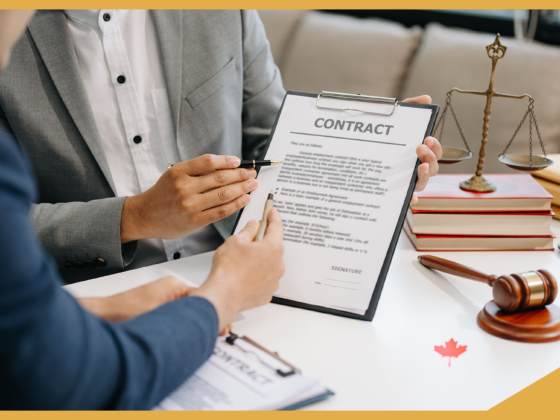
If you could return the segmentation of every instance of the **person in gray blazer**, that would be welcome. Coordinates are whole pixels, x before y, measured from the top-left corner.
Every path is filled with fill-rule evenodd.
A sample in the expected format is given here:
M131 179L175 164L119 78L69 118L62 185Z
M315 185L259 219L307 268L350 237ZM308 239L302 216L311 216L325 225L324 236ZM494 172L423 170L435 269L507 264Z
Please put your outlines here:
M255 170L238 169L239 159L255 159L263 149L285 94L278 68L274 64L263 26L255 11L224 10L206 11L87 10L73 11L38 11L21 41L14 48L11 67L0 78L0 125L11 131L28 152L38 178L40 202L33 206L32 219L42 244L55 259L63 277L69 283L213 250L231 233L236 212L250 201L249 193L257 187ZM441 149L436 139L430 139L417 151L424 165L419 168L419 190L436 171ZM430 98L423 97L415 100L425 102Z

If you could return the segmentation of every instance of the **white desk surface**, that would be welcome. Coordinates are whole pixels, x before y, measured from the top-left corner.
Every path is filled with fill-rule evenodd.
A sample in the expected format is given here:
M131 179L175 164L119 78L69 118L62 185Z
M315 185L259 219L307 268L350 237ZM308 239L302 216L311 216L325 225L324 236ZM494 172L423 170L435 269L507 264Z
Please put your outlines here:
M242 320L234 322L234 332L248 336L302 369L304 374L318 379L336 394L332 399L307 407L318 410L487 410L541 378L560 367L560 342L544 344L527 344L503 340L487 334L477 326L476 315L491 297L491 288L483 284L426 269L417 262L418 253L402 233L373 322L359 321L275 304L271 304L245 312ZM197 284L202 284L210 269L212 252L184 259L67 286L67 290L78 297L111 295L175 272ZM497 275L515 273L544 268L560 278L560 255L555 243L555 252L450 252L433 254ZM434 351L434 345L443 345L452 338L467 347L467 351L450 362ZM553 232L560 237L560 222L553 220Z

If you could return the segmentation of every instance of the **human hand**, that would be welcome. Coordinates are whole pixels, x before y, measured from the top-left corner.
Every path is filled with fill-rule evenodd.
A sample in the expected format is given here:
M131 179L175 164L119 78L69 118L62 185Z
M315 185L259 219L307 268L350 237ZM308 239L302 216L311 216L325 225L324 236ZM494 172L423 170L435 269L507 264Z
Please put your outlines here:
M168 276L142 286L114 295L106 297L101 297L81 298L77 299L81 306L89 312L107 321L123 321L153 310L164 304L183 297L189 296L197 288L192 288L172 276ZM220 336L226 336L232 329L232 325L229 324L220 330Z
M422 162L418 168L418 179L416 184L415 191L422 191L427 185L430 177L436 175L439 169L438 161L442 155L442 149L438 140L433 137L427 137L424 142L424 144L419 146L416 150L417 155ZM431 104L431 97L427 95L406 99L402 102L406 102L422 104ZM414 193L410 202L413 204L417 203L418 197Z
M210 301L216 309L220 322L220 330L233 321L234 316L238 312L268 303L279 286L279 281L285 270L283 259L283 226L279 213L273 208L268 215L268 226L262 241L254 242L259 225L257 221L251 220L239 234L230 237L218 249L215 254L211 271L207 280L200 288L192 292L192 296L201 296Z
M118 294L106 297L99 297L81 298L77 299L81 306L85 309L103 319L109 321L121 321L138 316L142 314L150 311L166 303L189 295L193 289L171 275L158 280Z
M142 193L125 199L121 219L121 244L134 240L150 238L173 239L184 236L234 213L245 206L250 200L248 193L257 188L256 173L255 169L239 169L240 159L233 156L204 155L198 158L176 164L164 173L153 187Z

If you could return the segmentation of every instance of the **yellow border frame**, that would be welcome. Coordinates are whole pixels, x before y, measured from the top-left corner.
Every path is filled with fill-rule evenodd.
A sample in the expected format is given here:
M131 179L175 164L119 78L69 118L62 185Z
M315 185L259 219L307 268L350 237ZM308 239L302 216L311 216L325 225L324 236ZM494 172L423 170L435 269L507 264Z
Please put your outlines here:
M362 411L344 412L343 416L350 416L354 419L397 419L409 418L430 420L463 419L476 417L485 419L516 418L532 419L558 412L557 398L560 387L560 368L509 398L486 412L474 411L446 411L366 412ZM340 1L326 0L300 0L270 1L254 0L236 1L212 0L205 2L189 2L174 0L141 0L91 1L79 2L75 0L25 0L15 1L5 0L2 8L52 9L59 8L121 8L140 9L144 8L179 9L187 8L198 9L232 9L236 8L249 9L335 9L341 6ZM29 412L0 412L3 420L23 420L41 418L41 420L57 420L96 419L100 416L107 420L127 418L137 420L151 419L155 417L171 419L194 419L210 420L226 418L230 420L260 420L264 418L301 418L323 420L340 420L341 412L306 411L294 412L200 412L193 413L171 412ZM381 9L418 9L420 5L422 9L475 9L555 9L560 7L559 1L540 0L531 2L523 1L496 1L490 2L478 0L465 1L435 0L419 1L376 2L362 0L343 5L348 9L368 9L373 7Z
M54 9L77 8L83 9L94 8L148 9L152 8L165 9L298 9L341 9L341 2L333 0L304 0L300 1L292 0L272 0L268 1L258 0L231 1L225 0L211 0L203 2L195 1L163 0L156 2L152 0L119 0L111 1L105 0L95 1L89 0L82 2L74 0L28 0L16 1L4 0L1 8L10 9ZM399 0L395 2L363 0L354 0L343 5L345 9L497 9L555 9L560 7L559 1L539 0L530 3L526 1L514 0L507 2L503 0L490 2L481 0L466 1L462 0L427 0L422 2L407 0Z

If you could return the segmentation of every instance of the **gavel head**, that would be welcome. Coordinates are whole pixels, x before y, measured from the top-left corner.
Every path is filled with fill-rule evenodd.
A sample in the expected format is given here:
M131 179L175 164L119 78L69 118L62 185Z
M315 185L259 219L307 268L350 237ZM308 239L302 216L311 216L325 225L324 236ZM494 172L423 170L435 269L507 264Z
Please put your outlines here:
M501 276L493 279L489 279L492 284L494 301L501 310L507 313L540 308L553 302L557 295L557 284L555 279L547 270L539 270L535 271Z

